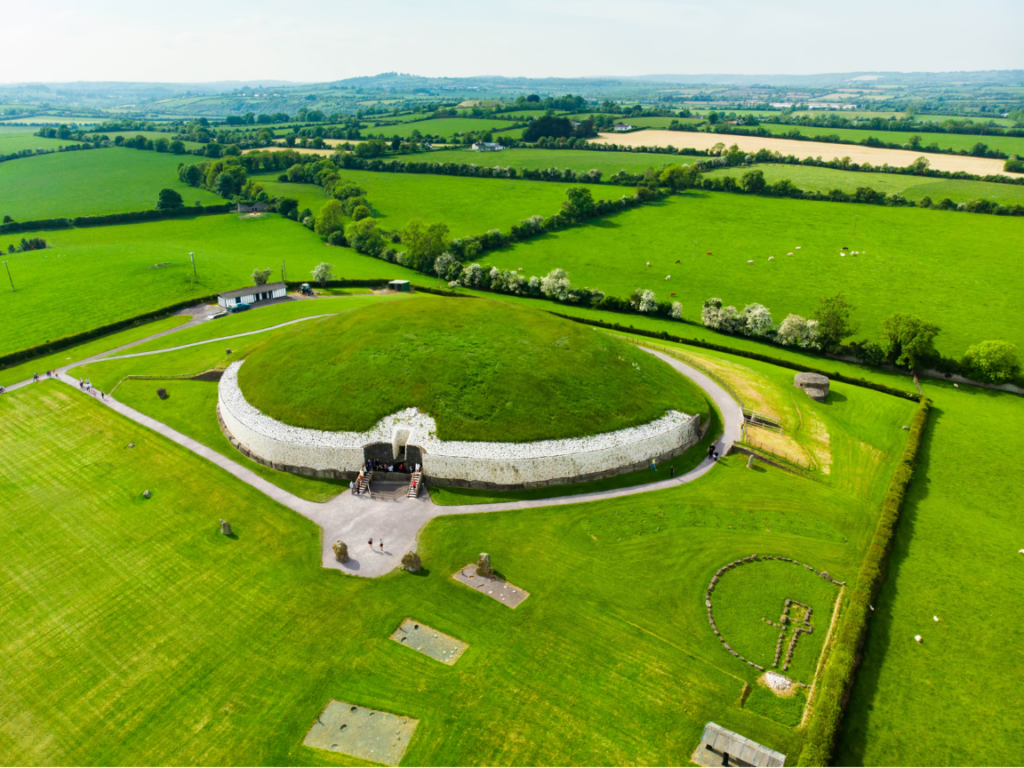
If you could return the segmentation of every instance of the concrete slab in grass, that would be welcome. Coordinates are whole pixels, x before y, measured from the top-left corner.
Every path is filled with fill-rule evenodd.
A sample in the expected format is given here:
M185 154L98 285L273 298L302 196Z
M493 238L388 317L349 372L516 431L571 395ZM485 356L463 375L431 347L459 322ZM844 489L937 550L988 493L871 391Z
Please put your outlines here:
M453 575L454 579L497 600L507 606L514 609L528 597L529 593L507 582L496 577L481 577L476 574L476 563L471 563Z
M445 664L454 665L458 659L468 646L468 644L411 619L407 617L397 629L390 635L391 639Z
M313 725L303 741L306 746L342 753L363 760L394 766L399 765L418 723L417 719L371 709L332 699Z

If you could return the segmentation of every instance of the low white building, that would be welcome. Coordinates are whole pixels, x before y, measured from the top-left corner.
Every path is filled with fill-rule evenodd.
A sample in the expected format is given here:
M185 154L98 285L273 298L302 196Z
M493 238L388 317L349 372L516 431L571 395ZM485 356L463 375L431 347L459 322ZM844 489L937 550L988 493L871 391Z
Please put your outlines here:
M278 282L269 284L253 286L225 292L218 295L218 304L225 309L230 309L243 304L253 304L271 299L284 298L287 294L287 287L285 282Z
M633 126L622 122L618 122L613 126L613 130L621 132L633 130Z
M500 151L505 149L504 146L494 142L477 142L472 145L471 149L478 151Z

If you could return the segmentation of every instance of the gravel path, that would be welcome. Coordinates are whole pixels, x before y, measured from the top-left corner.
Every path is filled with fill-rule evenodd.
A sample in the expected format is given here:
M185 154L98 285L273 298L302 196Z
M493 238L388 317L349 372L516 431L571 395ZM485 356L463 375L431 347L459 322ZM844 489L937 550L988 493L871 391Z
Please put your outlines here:
M446 515L483 513L508 510L561 506L629 496L673 487L695 481L711 470L715 463L706 459L692 470L674 478L639 486L548 499L453 506L434 506L427 492L415 499L403 499L397 502L373 501L367 495L355 496L346 491L324 504L304 500L267 481L249 469L166 425L121 403L109 395L102 399L96 394L96 400L135 422L156 432L209 461L279 503L319 525L322 530L322 566L359 576L379 577L399 567L402 555L416 549L418 533L432 518ZM640 347L646 352L659 358L695 382L712 400L723 415L723 435L715 445L723 456L741 436L743 417L739 406L726 391L703 373L668 355ZM78 389L78 380L66 374L67 369L113 355L117 352L196 325L209 319L204 317L152 336L68 365L58 369L58 380ZM313 318L309 317L255 331L151 352L117 356L122 358L151 355L268 331ZM344 564L336 562L331 545L339 539L348 543L350 560ZM33 382L29 380L7 388L11 391ZM373 551L366 543L371 537L376 542ZM383 537L385 547L382 553L379 542Z

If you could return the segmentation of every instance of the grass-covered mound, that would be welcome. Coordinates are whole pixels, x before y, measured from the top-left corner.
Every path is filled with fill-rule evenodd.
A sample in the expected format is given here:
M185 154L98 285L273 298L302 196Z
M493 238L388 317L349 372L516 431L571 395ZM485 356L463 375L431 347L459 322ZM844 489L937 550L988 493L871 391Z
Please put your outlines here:
M417 297L310 322L252 352L240 372L240 385L248 401L271 417L296 426L334 431L366 431L384 416L415 406L435 418L440 439L515 442L585 436L640 425L662 417L668 409L705 414L708 409L699 388L661 361L610 335L531 309L488 300Z

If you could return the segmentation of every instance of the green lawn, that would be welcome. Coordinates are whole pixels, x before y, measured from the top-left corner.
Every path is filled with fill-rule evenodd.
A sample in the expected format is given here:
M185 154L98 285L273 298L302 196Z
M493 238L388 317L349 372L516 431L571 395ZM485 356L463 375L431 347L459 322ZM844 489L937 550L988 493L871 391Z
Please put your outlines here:
M332 264L337 278L392 278L423 279L418 274L393 264L359 255L352 249L326 246L318 236L296 223L274 215L255 219L243 219L231 214L154 222L39 233L51 245L47 250L6 255L18 292L0 292L0 314L18 319L17 323L0 324L0 354L196 297L248 285L254 268L270 267L275 270L272 280L279 280L281 263L286 262L288 279L310 279L310 271L323 260ZM193 288L189 251L195 252L199 284ZM0 238L0 246L17 241L16 237ZM171 265L155 269L149 267L167 262Z
M662 203L623 213L595 223L535 239L487 255L485 262L503 269L522 267L527 275L543 275L557 266L566 270L575 284L587 285L624 298L638 288L654 290L663 302L675 291L687 318L699 320L701 302L714 295L740 308L755 301L769 307L777 324L791 311L808 317L820 296L844 291L855 306L860 338L878 339L881 322L894 310L917 314L943 328L936 345L944 353L959 355L972 343L993 338L1024 344L1024 317L1013 297L1024 288L1024 276L1006 256L1007 244L1024 238L1024 221L1011 218L927 210L761 198L723 193L691 193ZM843 245L862 253L858 256L838 256ZM619 323L636 323L635 318L622 316Z
M241 313L231 314L175 334L160 338L131 349L130 353L143 352L170 348L259 330L300 318L345 312L379 302L409 299L408 294L389 294L377 295L367 294L335 297L326 296L311 300L298 300L258 307Z
M578 172L586 172L592 169L600 170L605 179L618 172L624 170L640 174L648 168L659 169L668 164L679 164L679 158L648 153L560 149L508 149L498 153L482 153L466 148L441 150L431 152L396 156L397 160L414 163L430 162L443 163L452 162L478 165L483 167L508 166L517 168L542 169L554 168L563 169L570 168Z
M116 399L213 449L287 491L302 498L317 502L327 501L348 488L348 481L310 478L275 470L246 458L233 447L220 429L217 418L218 386L215 382L183 380L136 380L125 380L117 389ZM162 387L168 396L162 400L155 392Z
M813 563L842 579L852 578L877 515L878 490L850 496L822 483L774 470L749 472L740 460L728 459L701 481L676 489L602 503L438 519L422 532L419 547L428 573L364 580L321 570L318 529L209 464L62 385L47 383L0 399L0 419L9 432L0 460L5 621L0 624L0 685L0 749L9 763L146 763L347 764L346 758L304 748L301 739L330 697L417 717L421 721L404 761L409 764L677 764L686 762L706 721L713 720L796 758L802 743L791 706L754 694L741 706L741 689L759 674L726 654L708 627L701 595L712 573L724 563L754 552L771 552ZM532 596L514 612L463 587L447 577L486 548L499 571ZM412 654L386 637L408 615L470 643L454 669ZM237 540L216 533L220 517L231 520Z
M481 235L491 229L499 229L507 233L512 225L534 215L549 216L559 211L569 184L513 179L485 179L383 172L340 170L341 178L351 181L363 189L381 226L389 230L401 230L411 219L418 218L428 223L443 221L448 224L452 238ZM316 213L327 199L317 185L276 182L274 175L258 177L268 194L299 199L301 207L309 207ZM603 185L588 185L595 199L621 198L622 188ZM421 159L433 155L417 155Z
M166 187L177 190L189 206L198 201L205 205L224 203L217 195L178 182L176 171L178 164L185 161L182 157L170 154L119 148L108 148L54 154L0 163L0 215L9 215L18 221L25 221L150 210L155 208L159 191ZM10 236L0 235L0 243L4 243Z
M990 149L997 149L1009 155L1017 154L1024 155L1024 137L937 133L906 131L881 131L866 129L844 128L825 128L770 124L763 124L764 128L774 135L785 135L796 129L802 136L811 137L836 135L845 141L860 142L868 138L875 138L886 143L909 144L912 136L919 135L922 148L936 144L940 149L964 150L969 151L979 142L985 144Z
M443 440L515 442L581 437L646 424L673 409L688 414L707 414L705 399L692 383L661 361L609 335L536 311L499 302L471 299L445 299L427 296L400 302L379 303L338 317L316 320L276 332L279 338L251 352L239 374L239 383L248 401L263 413L294 426L332 431L366 431L383 417L416 406L437 420L437 436ZM390 329L386 345L374 329Z
M1024 204L1024 185L1020 185L952 179L930 179L914 176L896 174L852 172L820 167L782 164L757 164L756 169L762 171L768 184L787 179L802 190L827 192L836 189L852 194L860 187L868 187L888 195L897 194L915 201L927 196L937 203L946 198L958 203L982 199L995 201L1005 205ZM714 170L705 174L706 177L731 176L738 180L752 168L746 167L734 167Z
M0 370L0 384L7 386L31 378L33 374L38 373L42 375L45 371L61 367L178 326L190 320L188 316L172 316L101 337L93 341L26 362L14 365ZM173 335L152 343L174 345ZM134 352L142 346L129 350Z

